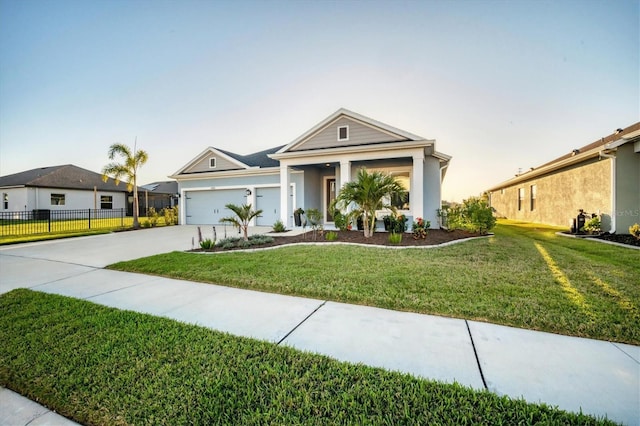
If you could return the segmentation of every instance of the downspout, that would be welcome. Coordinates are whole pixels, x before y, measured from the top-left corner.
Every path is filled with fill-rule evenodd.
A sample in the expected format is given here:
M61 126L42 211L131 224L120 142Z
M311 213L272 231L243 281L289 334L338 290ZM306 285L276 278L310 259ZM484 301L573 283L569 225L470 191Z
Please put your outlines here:
M607 153L604 151L599 151L599 159L606 158L611 159L611 222L611 226L610 233L615 233L616 231L616 173L616 155Z

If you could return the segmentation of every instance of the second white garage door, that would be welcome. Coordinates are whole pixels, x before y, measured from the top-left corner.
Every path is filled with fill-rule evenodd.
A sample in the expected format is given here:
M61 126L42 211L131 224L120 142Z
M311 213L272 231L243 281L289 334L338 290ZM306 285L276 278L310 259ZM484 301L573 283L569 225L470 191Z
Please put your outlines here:
M235 189L231 190L185 191L186 202L185 205L186 223L195 225L206 224L219 224L222 217L236 216L233 212L225 207L226 204L242 205L246 203L245 189Z
M256 188L256 209L260 209L264 212L256 219L256 224L260 226L271 226L280 219L280 215L279 211L280 207L280 188Z

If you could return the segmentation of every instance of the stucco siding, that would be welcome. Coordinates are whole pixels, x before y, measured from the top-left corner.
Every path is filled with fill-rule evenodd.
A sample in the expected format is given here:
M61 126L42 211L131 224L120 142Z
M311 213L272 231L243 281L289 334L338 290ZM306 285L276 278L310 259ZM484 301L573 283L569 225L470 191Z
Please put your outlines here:
M219 177L221 178L212 177L194 180L178 180L179 190L186 190L192 188L208 188L234 186L244 186L248 188L253 186L269 184L279 184L279 174L277 170L272 174L226 177Z
M437 213L441 206L441 196L440 173L440 169L439 160L433 157L426 157L424 162L423 183L424 187L423 196L423 218L431 222L431 228L439 228L438 216Z
M616 204L615 213L616 232L625 234L629 233L629 227L636 223L640 223L640 153L634 153L634 148L633 144L629 143L619 147L616 154Z
M48 210L65 210L88 209L101 208L100 197L104 195L112 197L112 209L126 208L126 200L127 194L123 192L97 191L95 198L93 191L76 190L57 188L40 188L29 187L23 188L2 189L0 192L8 194L9 202L8 209L3 211L30 211L35 209ZM51 194L64 195L64 205L51 205Z
M242 168L235 163L228 160L217 154L213 153L208 153L203 156L183 173L192 173L211 172L220 171L237 170ZM210 168L210 158L216 158L216 168Z
M612 202L611 197L611 159L595 159L554 173L537 177L491 193L491 204L498 216L523 221L569 227L571 219L578 215L578 209L583 209L588 213L604 214L603 225L610 223ZM535 207L531 208L532 185L536 185ZM523 189L524 194L520 210L518 207L519 189Z
M332 147L360 145L364 144L406 140L407 139L396 135L391 135L353 120L343 117L334 122L321 131L292 149L290 151L299 151L328 148ZM344 126L348 126L348 140L338 141L338 128Z

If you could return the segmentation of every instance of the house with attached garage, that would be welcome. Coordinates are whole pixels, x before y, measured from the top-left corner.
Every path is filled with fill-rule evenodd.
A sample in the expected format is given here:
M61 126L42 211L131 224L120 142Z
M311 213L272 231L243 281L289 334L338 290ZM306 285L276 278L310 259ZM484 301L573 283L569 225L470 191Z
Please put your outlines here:
M441 205L441 184L452 157L436 151L435 140L424 138L345 109L340 109L288 144L247 155L240 155L216 147L208 147L170 177L179 183L181 224L219 224L221 218L232 213L225 208L226 204L249 204L264 211L252 225L271 226L280 219L288 228L293 226L293 213L296 208L316 208L323 212L324 226L332 226L333 220L328 207L344 183L351 181L363 167L370 171L376 170L392 174L402 183L408 195L405 200L390 200L410 220L420 217L430 221L435 227L438 222L437 212ZM386 212L382 211L378 215L380 219Z

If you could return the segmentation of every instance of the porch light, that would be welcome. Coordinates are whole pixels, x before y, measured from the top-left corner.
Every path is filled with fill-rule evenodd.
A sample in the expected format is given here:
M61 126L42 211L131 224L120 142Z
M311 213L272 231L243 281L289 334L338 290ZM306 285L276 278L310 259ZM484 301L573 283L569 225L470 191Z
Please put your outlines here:
M246 196L250 196L252 193L253 192L249 189L245 189L247 190L245 192Z

